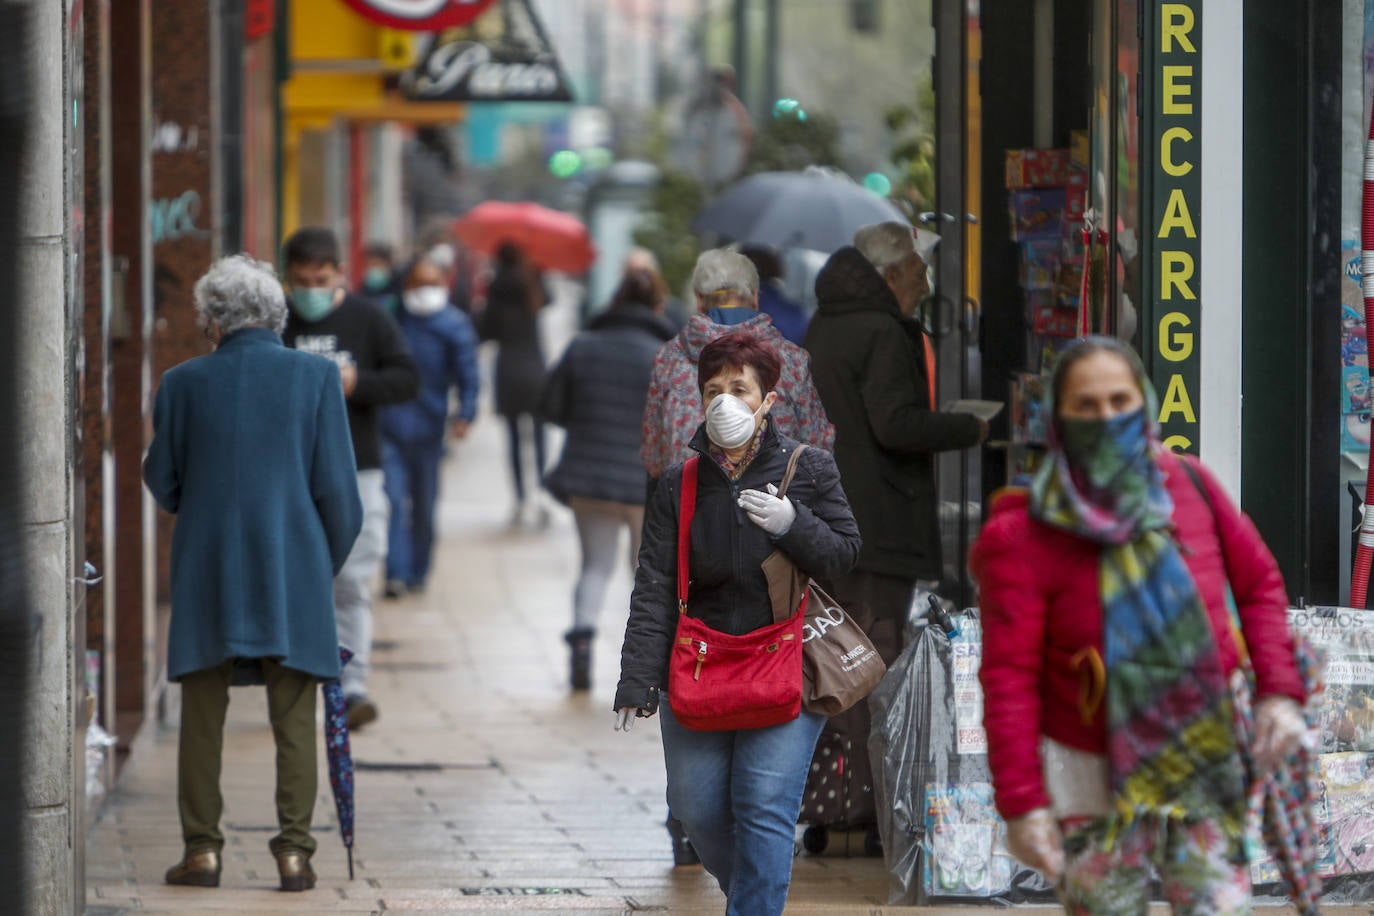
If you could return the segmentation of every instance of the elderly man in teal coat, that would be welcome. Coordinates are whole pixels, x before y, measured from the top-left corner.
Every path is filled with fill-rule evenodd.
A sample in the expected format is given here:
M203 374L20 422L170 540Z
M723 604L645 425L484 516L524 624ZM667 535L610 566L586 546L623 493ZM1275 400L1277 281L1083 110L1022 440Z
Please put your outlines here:
M165 373L155 400L153 439L144 464L144 481L162 508L178 516L173 536L168 677L182 685L182 712L178 759L178 790L185 856L166 873L168 884L218 887L223 843L219 781L224 722L235 665L248 660L261 668L277 750L276 803L280 833L270 841L283 890L306 890L316 883L309 861L316 844L310 833L317 784L316 685L340 673L332 579L346 558L361 526L362 510L339 368L327 358L287 349L279 336L287 314L283 290L270 265L237 255L217 261L195 286L194 296L201 323L217 346L212 354L187 361Z

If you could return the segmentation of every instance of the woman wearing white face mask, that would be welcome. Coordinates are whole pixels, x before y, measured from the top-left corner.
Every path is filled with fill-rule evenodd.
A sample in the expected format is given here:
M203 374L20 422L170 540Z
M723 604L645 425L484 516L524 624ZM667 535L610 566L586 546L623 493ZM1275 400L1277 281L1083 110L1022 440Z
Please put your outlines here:
M647 509L631 610L622 651L621 677L614 704L617 729L628 730L638 717L660 715L670 810L680 820L695 850L727 896L729 914L780 914L786 901L793 855L793 834L809 764L824 717L802 710L796 718L766 727L706 731L687 727L671 712L667 671L678 621L678 523L685 465L665 471ZM777 549L788 555L797 567L816 577L831 578L849 571L857 557L861 541L832 457L820 448L805 449L785 498L775 495L798 443L777 433L768 419L782 365L775 350L747 332L730 332L703 347L698 364L698 382L706 417L692 441L696 491L689 538L686 614L723 634L742 635L775 624L762 562Z
M406 276L397 321L415 359L420 374L420 391L416 400L386 408L382 415L383 463L386 490L391 506L385 594L390 598L424 590L432 553L434 508L438 493L438 475L446 429L462 439L476 414L480 377L477 359L478 337L467 315L450 306L444 271L426 258L416 262ZM460 396L458 414L449 418L450 391L456 387Z

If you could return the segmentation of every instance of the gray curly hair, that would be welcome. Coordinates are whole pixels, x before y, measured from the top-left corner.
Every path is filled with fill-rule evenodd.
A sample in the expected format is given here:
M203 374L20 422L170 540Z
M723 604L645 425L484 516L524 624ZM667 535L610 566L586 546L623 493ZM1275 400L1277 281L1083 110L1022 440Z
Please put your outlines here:
M723 248L706 250L698 258L692 277L692 289L701 300L703 310L740 303L747 307L753 307L753 300L759 289L758 273L753 263L738 252Z
M855 232L853 243L876 270L882 273L888 268L900 264L916 251L916 243L911 225L892 221L863 226Z
M194 285L194 300L200 324L208 328L213 322L223 336L248 327L263 327L279 332L285 327L287 309L284 292L272 265L243 254L236 254L224 257L215 262Z

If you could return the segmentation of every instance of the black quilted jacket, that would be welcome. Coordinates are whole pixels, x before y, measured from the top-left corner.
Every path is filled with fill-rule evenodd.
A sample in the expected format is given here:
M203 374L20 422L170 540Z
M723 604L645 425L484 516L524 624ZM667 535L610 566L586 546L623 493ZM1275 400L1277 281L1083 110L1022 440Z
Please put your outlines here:
M832 457L822 449L809 448L800 456L798 469L787 493L798 513L788 533L775 540L749 520L736 501L742 489L766 490L767 483L779 484L797 442L776 433L770 423L758 454L737 482L731 482L709 454L705 431L699 427L691 446L699 455L697 503L691 530L692 539L688 612L715 629L736 635L749 632L774 622L762 562L775 549L782 549L804 572L826 581L851 570L858 556L861 540ZM646 512L642 546L621 659L621 676L613 708L630 707L656 710L659 689L666 689L668 658L676 624L677 529L682 468L680 464L664 472Z
M647 476L640 457L641 425L656 353L661 345L675 334L668 321L644 305L626 304L601 315L588 330L575 338L548 379L541 400L540 415L567 429L563 455L544 481L547 489L564 504L573 496L633 505L644 504Z
M811 356L811 374L836 433L835 457L864 539L858 569L910 579L940 579L942 574L935 480L935 453L976 445L982 428L973 415L938 413L930 403L920 328L901 316L898 303L884 280L857 249L848 246L834 253L815 280L819 308L807 331L805 345Z

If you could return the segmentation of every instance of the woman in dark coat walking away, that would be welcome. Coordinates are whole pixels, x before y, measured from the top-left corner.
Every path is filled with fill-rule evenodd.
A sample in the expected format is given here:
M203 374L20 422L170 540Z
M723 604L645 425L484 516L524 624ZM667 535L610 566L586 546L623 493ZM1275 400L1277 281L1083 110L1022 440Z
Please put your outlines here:
M628 531L632 566L639 551L647 475L639 458L640 425L657 350L675 331L663 315L663 295L648 271L632 271L626 274L607 312L597 318L586 332L574 339L548 379L541 406L542 417L567 429L563 455L544 483L551 494L573 510L581 552L581 570L573 595L573 626L565 637L570 647L570 682L574 691L590 688L591 649L609 578L614 572L622 527Z
M677 596L678 521L685 466L678 464L663 474L647 509L640 559L622 653L621 677L614 702L618 729L627 730L637 717L660 715L670 810L680 820L693 847L727 896L727 914L781 914L790 884L795 827L813 751L825 717L803 710L794 719L765 727L698 731L681 723L669 705L667 668L680 612ZM777 433L767 416L782 367L777 352L748 332L725 333L701 350L697 377L706 419L695 435L697 494L691 523L686 614L725 634L744 635L774 624L773 608L761 563L777 549L785 553L799 569L815 577L835 578L852 568L862 543L832 457L820 448L808 448L799 455L797 473L784 498L775 495L798 443ZM703 640L697 672L708 650Z
M537 314L547 304L548 296L538 272L531 266L522 251L512 243L503 243L497 250L497 268L487 292L487 305L480 324L481 339L497 342L498 350L495 371L496 408L509 425L509 456L516 502L512 516L512 525L521 524L530 506L539 527L547 523L547 510L538 502L537 485L545 466L546 445L545 432L537 413L547 369L538 331ZM532 496L527 487L524 466L524 444L532 439L536 472L531 476L536 489Z
M318 680L340 676L333 579L346 560L362 523L362 509L339 367L331 360L285 347L279 334L286 321L285 296L269 265L239 255L219 260L195 286L194 297L203 328L218 343L214 353L185 362L164 374L155 399L153 438L143 467L146 484L161 508L177 515L171 558L171 618L167 665L168 678L181 683L182 703L178 758L178 794L185 855L165 876L168 884L218 887L224 838L219 825L223 805L219 785L224 721L236 660L253 660L266 682L269 714L277 748L277 815L281 830L270 842L284 890L299 891L315 886L309 859L317 846L310 829L317 783L315 701Z

